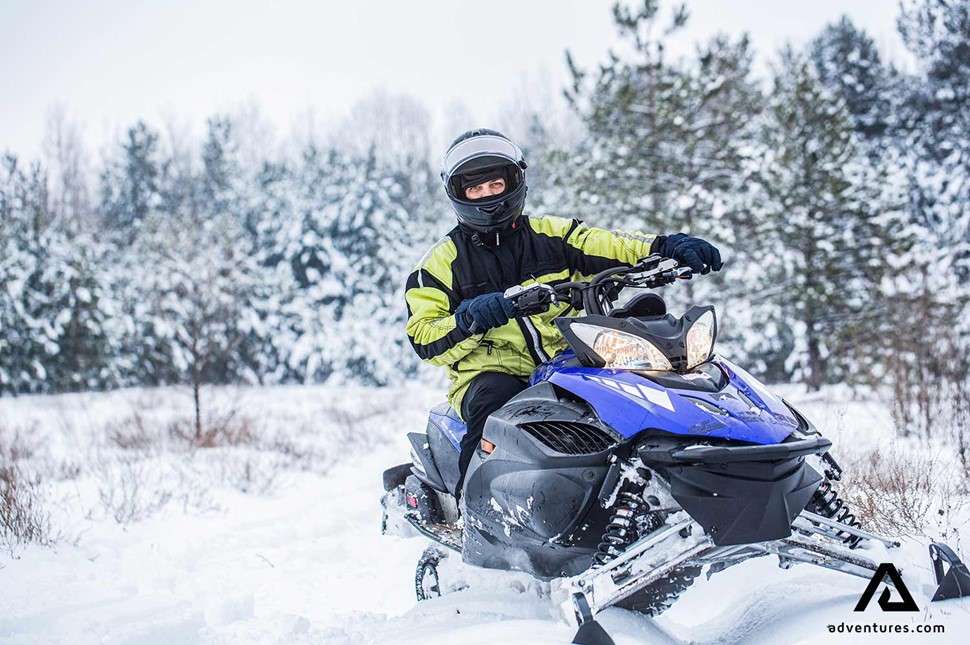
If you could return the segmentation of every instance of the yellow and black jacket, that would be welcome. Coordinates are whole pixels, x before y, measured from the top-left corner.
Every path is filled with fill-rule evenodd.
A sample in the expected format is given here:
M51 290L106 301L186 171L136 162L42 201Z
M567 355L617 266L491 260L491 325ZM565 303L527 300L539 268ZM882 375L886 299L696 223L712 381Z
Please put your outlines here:
M555 217L532 218L523 216L515 222L514 228L479 238L460 226L452 230L425 254L407 280L406 297L408 312L407 333L414 349L422 359L432 364L446 366L450 376L449 402L460 414L462 398L470 381L481 372L494 371L527 378L537 365L566 348L566 343L552 321L558 316L577 313L567 305L554 306L544 313L511 319L506 325L476 334L468 334L457 325L454 313L460 302L482 294L505 290L517 284L528 285L537 282L550 284L587 279L598 272L617 266L630 266L649 254L655 236L590 228L579 221Z

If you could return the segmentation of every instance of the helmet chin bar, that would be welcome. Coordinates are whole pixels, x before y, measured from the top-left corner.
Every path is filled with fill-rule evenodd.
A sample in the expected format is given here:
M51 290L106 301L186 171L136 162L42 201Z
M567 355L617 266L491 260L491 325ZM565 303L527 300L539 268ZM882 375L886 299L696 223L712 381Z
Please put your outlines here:
M503 201L491 206L482 206L478 207L480 211L489 215L492 215L496 213L505 200L501 200Z
M524 180L516 189L491 197L479 200L470 200L451 198L459 223L479 233L490 233L508 228L522 213L527 192Z

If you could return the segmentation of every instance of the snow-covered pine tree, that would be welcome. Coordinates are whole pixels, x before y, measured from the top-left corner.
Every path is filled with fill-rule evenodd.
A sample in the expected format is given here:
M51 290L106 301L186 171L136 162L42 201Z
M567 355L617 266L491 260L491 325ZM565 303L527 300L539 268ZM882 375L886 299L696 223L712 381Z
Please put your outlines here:
M5 154L0 167L0 392L15 393L39 391L46 376L45 364L47 356L55 354L58 348L44 321L36 318L32 299L30 282L37 271L36 258L32 250L36 245L32 243L47 226L46 217L33 202L39 198L32 192L16 158Z
M331 222L330 237L335 252L332 258L341 260L331 263L330 273L344 288L344 296L335 301L338 327L346 345L340 361L336 363L337 379L375 385L388 385L414 368L416 361L402 331L405 325L404 282L413 258L402 250L412 248L409 222L412 218L406 207L408 178L404 172L379 165L372 150L366 157L347 160L347 183L336 204L335 219Z
M817 37L812 40L809 49L809 56L820 83L834 94L842 98L852 119L854 129L866 139L877 139L883 135L889 126L891 105L890 100L890 74L883 64L878 50L872 38L863 30L855 26L847 16L842 16L837 22L827 25Z
M260 321L268 333L257 336L263 341L258 344L248 340L249 361L261 382L272 383L302 382L302 374L293 358L299 349L303 321L311 318L311 313L304 308L298 280L299 253L294 249L300 239L298 233L302 216L300 206L303 202L296 173L290 163L266 161L252 179L255 190L248 207L246 230L252 241L252 254L262 269L269 291L265 300L267 304Z
M393 174L399 187L399 203L410 214L407 231L421 250L442 235L443 215L450 213L443 192L439 176L440 151L431 150L432 122L430 113L424 105L409 95L377 90L356 103L349 118L338 126L332 136L334 150L344 159L366 159L373 157L374 167L384 174Z
M54 328L58 334L56 355L48 358L45 370L47 374L45 391L78 391L103 389L117 386L121 381L115 320L118 302L110 289L105 246L88 234L71 234L59 226L38 242L44 247L41 264L44 268L38 279L44 286L54 319Z
M970 102L970 0L905 0L897 25L904 42L918 62L916 72L896 78L894 104L896 111L892 143L907 178L907 213L918 244L913 253L903 258L913 279L897 283L898 318L891 367L899 426L903 431L924 434L947 432L956 440L965 468L970 472L970 290L965 287L970 276L970 112L966 107Z
M207 121L207 135L201 147L202 174L196 182L198 189L199 209L210 214L229 213L242 225L252 244L256 244L258 221L261 217L259 172L263 169L244 160L238 140L239 135L233 119L227 116L216 116ZM274 165L267 162L268 167Z
M910 151L910 210L916 221L932 235L935 247L947 249L952 263L951 268L965 282L970 276L970 110L966 109L970 101L970 0L916 0L905 2L898 24L905 43L920 62L919 74L908 83L908 91L903 101L900 131L904 148Z
M267 218L286 218L290 213L277 209L265 210L264 192L268 184L263 181L283 166L268 163L261 169L246 161L240 151L239 131L234 120L226 116L209 118L207 136L201 147L202 170L199 179L200 210L207 219L224 222L226 239L236 245L241 275L239 311L241 340L235 350L234 364L224 378L252 382L276 381L280 376L277 335L283 335L287 326L285 305L293 295L292 276L266 260L260 245L260 222Z
M250 254L242 228L230 213L202 216L186 212L179 218L154 218L150 235L146 228L145 261L151 272L146 283L156 341L165 355L171 356L171 370L176 382L188 385L192 388L196 404L196 432L202 433L200 389L205 385L257 380L252 368L243 361L241 349L248 335L260 326L260 298L268 295L263 287L263 270L256 257Z
M100 202L97 208L104 238L110 246L106 269L111 290L119 304L113 327L119 349L117 367L125 384L156 385L172 383L176 379L171 355L160 338L150 296L152 283L157 278L150 263L150 249L156 244L153 238L163 216L168 217L194 201L189 168L173 163L171 158L164 158L159 149L159 134L141 121L127 129L125 138L103 161L104 166L100 176Z
M119 381L115 360L118 352L109 329L114 297L107 287L102 258L104 247L90 234L73 231L65 215L56 213L49 198L46 171L36 163L24 174L14 158L8 155L3 161L0 177L0 391L15 393L52 392L110 387Z
M668 290L664 295L675 310L689 303L712 303L718 306L723 348L737 348L746 328L744 298L748 288L741 270L750 259L747 255L758 222L750 216L745 199L757 132L754 126L764 98L751 75L752 52L746 38L733 41L721 35L711 39L690 58L670 59L666 41L686 24L689 14L679 5L665 24L658 0L643 0L634 11L619 2L614 7L614 20L630 55L622 57L611 52L607 63L594 73L580 71L570 58L574 86L566 93L586 125L587 137L573 154L565 155L566 164L557 163L556 179L560 188L573 190L571 214L605 228L625 228L663 234L682 232L707 239L719 246L728 262L728 270Z
M683 123L681 93L685 80L681 71L666 59L663 37L680 30L689 18L685 8L676 11L669 25L660 25L660 0L644 0L636 14L620 2L613 5L614 21L624 39L633 45L635 60L626 61L610 50L608 63L602 65L593 78L589 79L590 73L580 70L567 52L567 59L573 78L572 87L566 96L581 116L588 135L572 159L577 165L576 170L561 179L573 187L575 208L598 225L619 228L643 229L648 231L665 230L674 209L672 185L680 185L680 176L670 166L680 164L680 127ZM658 29L664 34L659 38L652 36Z
M263 269L251 235L245 233L252 199L246 169L238 162L229 118L212 118L198 158L188 150L174 150L165 158L157 149L158 135L140 123L130 129L118 159L111 162L103 176L104 212L116 214L106 220L114 234L114 288L124 302L118 325L123 346L124 366L129 382L143 384L190 383L196 391L204 384L260 380L263 369L272 374L274 368L260 355L273 332L267 323L279 297L268 281L273 272ZM151 186L150 199L143 196L145 186ZM120 229L110 223L127 222Z
M750 76L751 52L746 38L733 43L720 35L698 50L695 60L668 60L665 40L684 26L689 18L683 5L676 8L668 25L661 24L659 0L644 0L636 14L619 2L614 7L614 20L632 56L628 60L610 52L608 61L591 80L568 58L573 75L573 88L566 93L586 124L589 136L576 157L580 172L565 179L578 185L581 198L595 210L609 210L610 224L655 231L681 225L700 235L717 226L711 223L716 200L732 188L742 163L746 137L753 133L746 127L760 108L760 95Z
M101 192L100 215L106 229L114 232L124 241L130 242L137 234L138 226L152 211L160 206L159 177L161 170L158 158L158 134L143 122L139 122L128 129L120 155L107 159L101 177Z
M302 152L300 160L291 168L284 164L266 165L259 175L261 215L257 227L257 246L261 264L279 276L288 276L292 284L291 295L283 301L272 346L279 360L278 377L287 382L323 382L331 375L332 344L338 342L333 333L334 300L341 292L341 285L327 277L330 264L328 234L329 222L332 217L332 198L326 194L328 190L338 190L344 179L334 161L335 156L310 143Z
M870 161L854 134L851 116L843 100L825 89L806 58L788 49L776 74L763 125L763 160L758 177L754 216L762 223L761 233L752 242L760 255L750 283L758 313L752 318L756 335L760 325L794 340L794 350L786 358L786 369L814 390L827 382L838 382L852 377L860 361L870 360L866 350L884 312L878 311L877 290L887 270L886 259L899 240L900 219L883 202L885 173Z

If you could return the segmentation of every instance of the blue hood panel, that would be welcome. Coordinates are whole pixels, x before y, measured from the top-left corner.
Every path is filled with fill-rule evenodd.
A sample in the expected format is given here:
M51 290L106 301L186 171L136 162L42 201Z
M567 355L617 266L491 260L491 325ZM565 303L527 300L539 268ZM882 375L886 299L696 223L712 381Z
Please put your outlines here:
M589 402L601 419L628 439L648 427L678 435L722 438L760 444L779 444L798 427L798 422L786 405L743 369L723 358L711 361L720 367L729 380L729 385L717 393L665 388L633 372L574 366L564 367L561 363L541 374L538 380L547 380Z

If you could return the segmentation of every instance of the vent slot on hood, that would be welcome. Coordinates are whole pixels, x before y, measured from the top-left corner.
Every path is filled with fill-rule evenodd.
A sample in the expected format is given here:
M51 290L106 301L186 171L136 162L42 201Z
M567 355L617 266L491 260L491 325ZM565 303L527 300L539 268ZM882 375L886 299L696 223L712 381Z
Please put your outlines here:
M526 422L518 426L538 441L552 450L563 454L572 455L594 454L605 450L615 444L616 440L603 430L594 426L575 422L553 421Z

